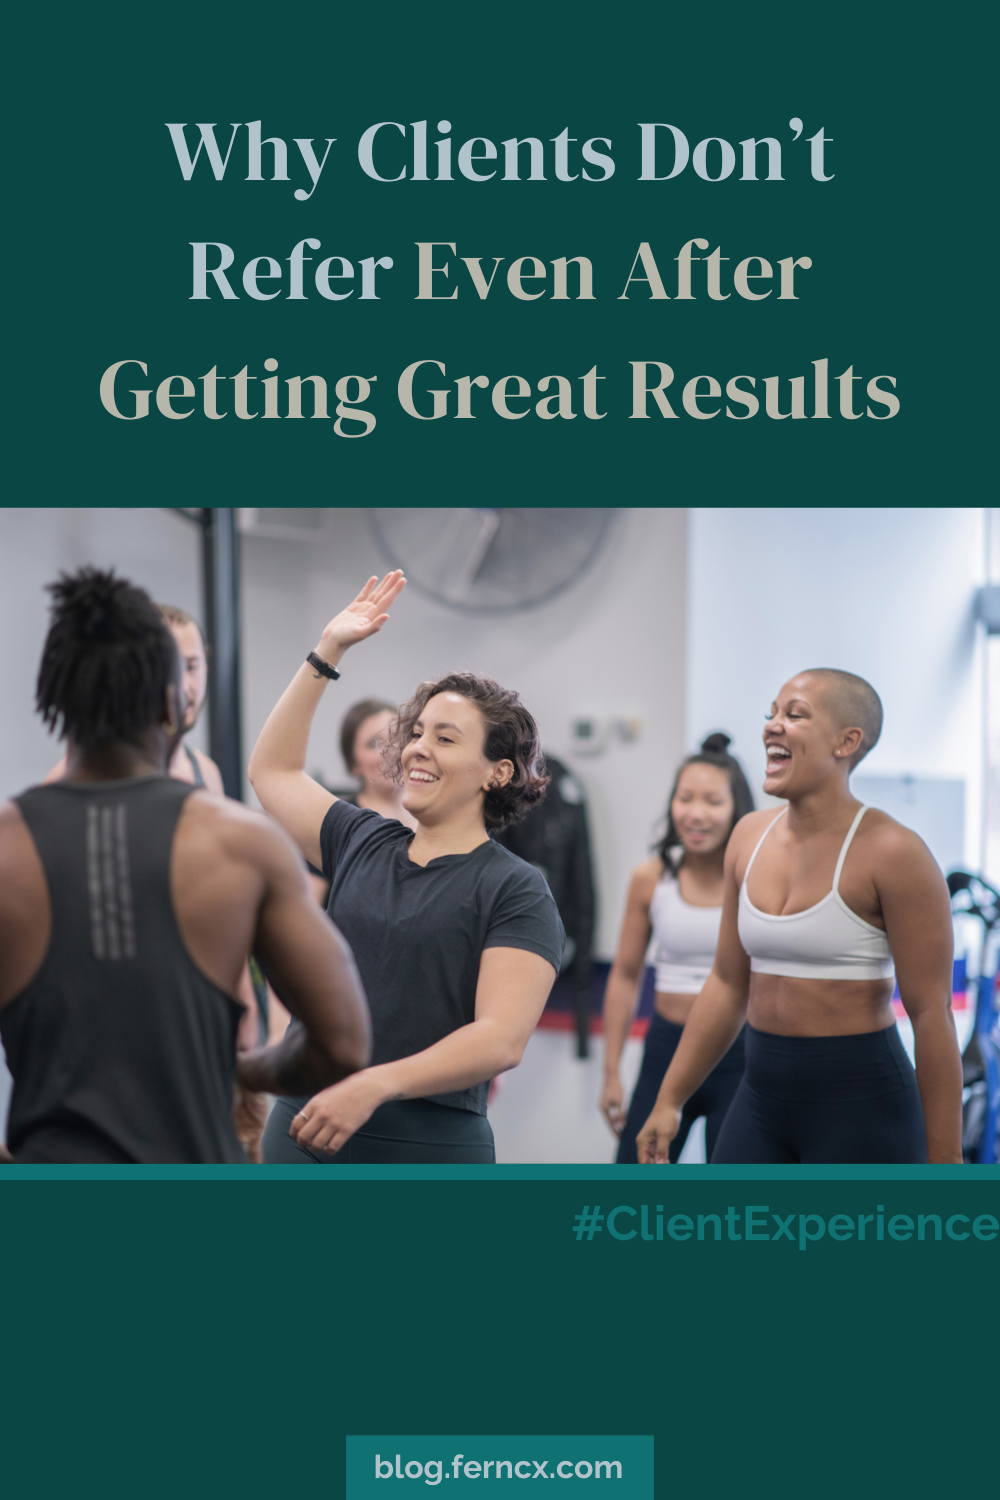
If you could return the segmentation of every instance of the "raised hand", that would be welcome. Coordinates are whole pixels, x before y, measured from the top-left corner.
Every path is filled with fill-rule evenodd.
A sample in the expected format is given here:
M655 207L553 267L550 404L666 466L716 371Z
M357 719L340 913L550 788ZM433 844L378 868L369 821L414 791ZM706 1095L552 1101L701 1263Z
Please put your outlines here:
M404 588L406 582L401 569L389 573L379 582L375 576L371 577L353 601L330 621L322 633L319 653L325 657L332 653L340 654L354 644L379 631L389 618L388 609Z

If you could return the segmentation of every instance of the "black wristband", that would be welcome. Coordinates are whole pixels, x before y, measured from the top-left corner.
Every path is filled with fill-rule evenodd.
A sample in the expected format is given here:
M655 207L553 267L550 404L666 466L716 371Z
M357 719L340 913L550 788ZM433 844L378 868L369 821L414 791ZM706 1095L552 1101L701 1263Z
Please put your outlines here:
M316 652L312 651L308 654L306 661L318 674L335 681L340 679L341 673L332 665L319 656Z

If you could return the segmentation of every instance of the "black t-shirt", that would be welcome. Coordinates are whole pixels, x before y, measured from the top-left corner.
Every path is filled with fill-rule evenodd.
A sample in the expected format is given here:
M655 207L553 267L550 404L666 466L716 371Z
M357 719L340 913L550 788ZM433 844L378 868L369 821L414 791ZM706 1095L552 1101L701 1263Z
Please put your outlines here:
M559 971L564 939L562 923L545 881L537 870L490 840L468 854L438 857L423 867L409 860L410 828L339 800L327 812L320 834L324 876L332 882L327 911L352 948L368 1000L373 1022L373 1064L388 1062L419 1053L475 1018L475 999L481 953L488 947L518 948L537 953ZM435 1102L486 1114L487 1081L459 1092L430 1096Z

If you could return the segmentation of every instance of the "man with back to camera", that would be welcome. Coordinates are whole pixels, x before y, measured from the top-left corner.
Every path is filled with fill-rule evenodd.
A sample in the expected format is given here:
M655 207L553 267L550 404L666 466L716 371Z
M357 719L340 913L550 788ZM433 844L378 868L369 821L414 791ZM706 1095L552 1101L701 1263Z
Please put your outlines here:
M173 637L147 594L109 573L86 567L50 586L55 602L38 679L37 706L45 722L66 734L68 749L64 778L0 805L0 1031L14 1083L8 1130L9 1147L19 1162L246 1162L231 1116L240 1005L234 996L248 952L256 947L302 1020L280 1045L242 1054L237 1065L241 1084L254 1091L313 1093L367 1064L371 1044L367 1009L349 951L310 898L301 862L286 836L261 815L166 775L183 730L181 666Z
M181 662L182 731L169 758L168 775L222 797L226 796L220 770L210 756L188 745L186 737L195 726L206 700L208 687L207 653L203 633L195 618L178 606L161 603L156 606L174 638ZM270 996L263 981L258 974L256 984L248 963L241 974L236 996L244 1009L238 1033L237 1051L250 1051L268 1037ZM266 1119L266 1100L238 1085L234 1102L234 1116L239 1136L253 1161L260 1162L260 1142ZM67 762L65 754L44 779L46 783L60 779L66 774ZM287 1026L287 1017L279 1003L275 1008Z

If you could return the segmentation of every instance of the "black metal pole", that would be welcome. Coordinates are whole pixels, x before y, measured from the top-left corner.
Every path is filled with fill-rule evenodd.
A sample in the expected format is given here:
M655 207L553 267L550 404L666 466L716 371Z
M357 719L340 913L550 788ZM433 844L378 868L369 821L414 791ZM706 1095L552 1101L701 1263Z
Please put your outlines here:
M219 768L227 795L241 800L243 789L241 730L239 558L239 540L236 509L230 507L204 508L202 512L204 611L208 664L209 751Z

